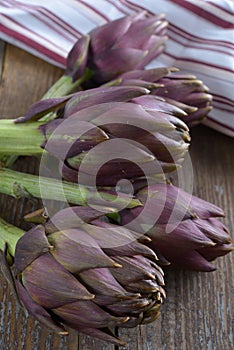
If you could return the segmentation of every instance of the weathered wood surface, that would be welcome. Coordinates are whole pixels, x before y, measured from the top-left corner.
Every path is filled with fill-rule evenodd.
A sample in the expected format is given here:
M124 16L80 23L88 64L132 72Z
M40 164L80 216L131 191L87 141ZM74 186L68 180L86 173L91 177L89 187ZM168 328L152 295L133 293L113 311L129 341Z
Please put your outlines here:
M166 289L168 297L162 308L161 318L151 325L139 327L135 329L119 331L119 335L128 342L127 350L232 350L234 346L233 340L234 334L234 254L229 255L216 261L217 272L209 273L195 273L186 271L166 272ZM234 140L205 127L199 126L192 131L193 140L191 150L194 174L194 193L202 198L210 201L224 208L226 213L225 223L233 234L234 227ZM50 65L10 45L0 44L1 85L0 92L0 115L5 118L15 117L24 114L29 105L39 99L50 85L61 75L61 70ZM115 350L114 346L102 342L73 332L67 337L61 337L51 334L30 317L25 316L24 312L18 307L6 281L1 275L0 284L0 349L13 350ZM14 200L6 196L0 196L0 215L10 222L20 226L24 225L21 218L22 214L37 208L38 202L34 200ZM33 172L36 165L34 160L19 159L16 165L17 169Z

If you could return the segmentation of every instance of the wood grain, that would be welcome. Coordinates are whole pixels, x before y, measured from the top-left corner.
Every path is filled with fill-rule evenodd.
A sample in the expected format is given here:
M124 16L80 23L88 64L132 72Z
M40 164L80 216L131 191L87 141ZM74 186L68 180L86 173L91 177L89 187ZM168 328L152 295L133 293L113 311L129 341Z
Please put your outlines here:
M5 47L5 43L2 41L0 41L0 84L1 82L3 67L4 55L5 49L4 51Z
M167 271L165 276L166 282L167 299L162 308L161 317L152 324L135 328L130 330L124 329L118 331L119 335L128 343L127 350L232 350L234 346L233 340L234 334L234 268L233 253L219 259L214 263L218 270L212 273L197 273L186 271ZM226 213L225 223L233 234L234 225L234 140L200 125L192 131L192 138L191 155L194 173L194 194L212 202L224 208ZM114 346L105 343L73 332L67 337L61 337L51 334L31 317L25 316L24 312L17 305L6 281L1 276L0 301L0 348L10 350L114 350ZM2 82L0 92L0 116L9 118L16 117L24 113L31 103L39 99L50 85L61 75L62 71L10 45L6 45L4 54L0 48L0 56L3 60L2 69ZM10 222L20 226L25 225L22 221L22 214L37 208L40 202L34 200L22 200L16 201L11 198L1 195L0 200L0 215ZM23 171L34 172L37 166L36 159L27 158L17 160L16 168Z

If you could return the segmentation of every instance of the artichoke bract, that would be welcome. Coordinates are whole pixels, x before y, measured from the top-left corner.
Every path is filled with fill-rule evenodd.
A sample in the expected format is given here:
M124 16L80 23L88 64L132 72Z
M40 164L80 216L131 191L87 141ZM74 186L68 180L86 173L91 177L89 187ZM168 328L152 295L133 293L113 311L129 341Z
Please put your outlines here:
M165 296L163 288L164 283L162 270L157 264L156 255L150 248L136 240L130 230L117 228L113 225L100 219L101 213L94 209L83 207L71 207L58 212L44 225L36 226L22 236L18 241L15 249L14 264L12 270L18 296L30 314L51 329L61 334L67 334L66 326L70 327L79 331L119 345L123 345L122 341L111 332L110 327L134 327L138 325L154 321L159 315L159 308Z
M32 106L24 118L20 118L16 122L25 122L35 120L52 110L57 110L57 119L48 122L40 127L45 139L42 147L62 162L62 176L69 181L101 186L114 186L120 179L128 179L134 181L140 177L148 177L173 171L182 163L185 155L188 150L190 138L188 128L178 117L186 115L185 111L154 96L148 95L149 90L143 87L125 86L101 87L84 91L66 97L41 101ZM145 103L144 96L148 98L149 106Z
M150 237L152 241L149 245L155 252L163 264L170 264L172 267L202 271L211 271L215 269L214 265L209 262L219 257L226 254L234 249L231 239L227 229L218 218L224 216L222 209L210 203L192 195L173 185L160 184L156 184L146 188L140 189L136 195L139 200L143 203L144 207L137 207L130 210L126 209L121 213L121 224L130 229Z
M93 80L99 84L106 82L116 77L120 74L136 68L142 68L159 55L164 49L167 38L165 34L167 29L168 23L163 14L156 15L152 16L144 11L137 14L126 16L98 27L94 29L86 35L82 36L75 44L68 55L67 62L67 67L66 74L72 77L73 81L81 77L85 73L85 68L89 68L93 74Z
M209 89L202 81L197 79L194 75L182 73L178 72L177 68L157 68L142 70L136 70L127 72L120 76L116 83L119 83L123 85L132 85L146 87L151 90L151 94L161 97L167 102L184 110L188 114L180 117L188 126L194 126L204 120L211 109L212 95L208 93ZM145 103L147 103L147 98L145 98Z

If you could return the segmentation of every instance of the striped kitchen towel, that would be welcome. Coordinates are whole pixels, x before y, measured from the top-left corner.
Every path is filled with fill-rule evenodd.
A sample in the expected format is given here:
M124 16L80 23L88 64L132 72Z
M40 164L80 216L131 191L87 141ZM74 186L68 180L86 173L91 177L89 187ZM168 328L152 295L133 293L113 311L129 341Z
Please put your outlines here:
M76 40L81 34L89 32L94 27L123 16L132 13L145 9L152 13L165 13L170 24L168 30L169 38L165 52L153 62L149 66L175 66L184 71L192 73L205 82L214 96L213 109L205 123L215 129L234 137L234 4L233 0L145 0L139 1L135 0L54 0L0 0L0 38L16 45L48 61L61 67L65 66L67 54Z

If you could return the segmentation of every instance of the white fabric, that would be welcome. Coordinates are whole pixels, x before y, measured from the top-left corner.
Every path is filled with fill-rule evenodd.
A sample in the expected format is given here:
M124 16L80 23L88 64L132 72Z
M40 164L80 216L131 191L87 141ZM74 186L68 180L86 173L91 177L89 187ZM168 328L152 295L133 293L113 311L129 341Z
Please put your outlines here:
M234 137L234 12L234 0L141 0L88 0L0 0L0 38L16 45L48 61L61 67L65 66L67 54L74 43L81 34L89 32L93 28L106 22L140 10L145 9L153 13L165 13L170 24L168 30L169 41L165 52L149 66L175 66L184 71L192 73L205 82L214 97L213 106L214 108L207 119L206 124L222 132Z

